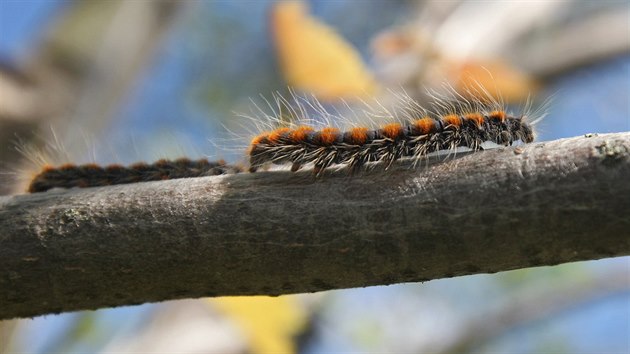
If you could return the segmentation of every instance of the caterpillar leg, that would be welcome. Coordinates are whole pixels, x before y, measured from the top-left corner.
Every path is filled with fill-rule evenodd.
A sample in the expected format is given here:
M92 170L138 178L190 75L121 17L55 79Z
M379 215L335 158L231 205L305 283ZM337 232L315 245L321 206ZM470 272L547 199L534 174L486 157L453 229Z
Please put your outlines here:
M313 170L314 175L317 177L319 177L323 171L324 169L323 165L315 164Z

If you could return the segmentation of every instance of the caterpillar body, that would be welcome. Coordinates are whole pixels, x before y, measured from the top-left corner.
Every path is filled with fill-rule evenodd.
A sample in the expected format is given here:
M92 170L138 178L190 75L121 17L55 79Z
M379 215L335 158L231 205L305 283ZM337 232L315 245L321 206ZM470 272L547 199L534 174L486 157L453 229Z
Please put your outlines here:
M291 171L297 171L303 166L312 164L316 175L333 165L348 165L351 174L371 162L381 162L386 169L396 160L406 158L418 160L433 152L466 147L474 151L481 150L483 142L491 142L501 145L510 145L516 142L529 143L534 140L533 126L543 115L532 120L532 116L538 115L545 107L532 113L530 100L525 106L522 114L515 115L509 114L503 102L494 98L482 86L469 88L463 95L448 86L445 93L429 92L431 110L424 108L406 94L395 93L396 103L392 110L379 103L366 105L359 123L348 129L341 129L331 125L349 115L329 113L316 99L293 95L293 103L279 96L275 96L275 108L268 102L273 113L269 115L258 109L263 116L273 123L262 133L255 136L250 142L248 151L250 172L254 172L267 164L291 164ZM363 125L374 117L389 121L383 124ZM279 118L288 115L290 124L278 127ZM310 115L322 117L326 124L316 129L318 121Z
M112 185L161 180L209 176L233 173L238 173L242 171L240 167L227 165L224 160L210 161L206 159L192 160L185 158L174 160L159 160L151 164L139 163L128 166L117 165L101 166L94 164L75 165L68 164L57 167L47 166L31 180L28 189L29 193L43 192L53 188L70 188L77 187L81 188Z
M534 140L533 128L521 117L511 116L501 109L496 111L468 113L462 115L452 114L434 118L427 116L405 123L389 123L377 129L370 130L366 127L356 127L344 132L332 127L327 127L317 130L309 126L300 126L293 128L283 127L257 136L252 140L249 151L250 161L250 172L254 172L266 163L282 164L291 163L291 171L296 171L306 164L313 163L316 175L333 164L348 164L352 172L369 162L384 162L388 167L392 162L405 157L419 158L440 150L449 150L459 147L467 147L473 150L479 150L484 142L489 141L502 145L510 145L517 140L528 144Z

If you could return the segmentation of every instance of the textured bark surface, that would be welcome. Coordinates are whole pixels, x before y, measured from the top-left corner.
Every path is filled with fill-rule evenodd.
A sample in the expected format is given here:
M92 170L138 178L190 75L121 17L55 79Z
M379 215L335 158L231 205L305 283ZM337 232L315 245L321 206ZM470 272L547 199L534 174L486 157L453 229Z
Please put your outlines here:
M152 182L97 188L50 191L46 193L0 198L0 319L204 296L268 294L272 295L405 282L413 282L478 273L485 273L630 254L630 132L580 137L481 152L414 167L398 165L387 171L378 168L350 177L343 169L315 179L308 171L296 173L281 171Z

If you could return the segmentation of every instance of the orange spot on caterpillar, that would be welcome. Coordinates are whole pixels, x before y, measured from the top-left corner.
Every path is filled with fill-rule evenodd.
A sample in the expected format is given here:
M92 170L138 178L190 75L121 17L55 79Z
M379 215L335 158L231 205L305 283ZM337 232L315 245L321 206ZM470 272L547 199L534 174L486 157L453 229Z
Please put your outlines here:
M368 128L364 127L353 127L349 132L349 139L348 143L360 145L360 144L364 144L367 141L368 135L367 136Z
M397 123L391 123L386 125L381 128L381 131L383 135L384 136L393 140L394 140L402 136L403 132L403 128L401 124Z
M113 164L105 167L105 170L108 172L116 172L121 170L125 168L121 165L117 164Z
M314 131L315 130L311 127L307 126L300 126L293 130L289 133L289 138L292 142L296 143L300 143L305 141L308 135Z
M93 170L100 170L101 168L102 167L94 163L88 163L90 164L86 164L80 167L84 168L82 169Z
M249 147L247 153L251 155L254 151L258 145L266 141L267 139L268 133L266 132L261 134L260 134L255 137L252 139Z
M449 126L450 125L458 127L461 126L462 122L461 118L457 115L453 114L451 114L443 117L442 120L446 123L445 126Z
M74 170L76 167L76 165L68 163L69 164L65 164L59 167L58 170L64 171L70 170Z
M492 119L496 119L502 122L506 120L507 115L504 111L500 111L498 110L496 111L492 111L489 115L490 118Z
M150 166L146 163L142 162L138 162L131 165L130 166L131 169L140 170L146 169Z
M329 127L325 127L320 132L319 130L318 135L316 138L317 142L322 144L323 145L330 145L336 141L339 134L339 130L337 128Z
M252 147L261 143L265 140L267 139L269 133L267 132L265 132L258 135L251 140L251 147Z
M176 165L185 166L189 165L193 163L192 160L191 160L187 158L179 158L174 161ZM195 162L199 164L207 163L207 161L203 159L199 160Z
M433 133L436 131L435 120L431 118L427 117L426 117L413 121L413 126L416 130L416 134L421 135Z
M169 161L165 159L161 159L154 162L155 167L162 168L168 165L169 163Z
M484 121L484 116L478 113L469 113L464 116L464 119L472 121L476 123L477 127L481 127Z
M277 129L276 129L270 133L269 134L267 138L268 142L273 144L277 143L279 140L281 138L291 131L291 129L286 127L282 127Z

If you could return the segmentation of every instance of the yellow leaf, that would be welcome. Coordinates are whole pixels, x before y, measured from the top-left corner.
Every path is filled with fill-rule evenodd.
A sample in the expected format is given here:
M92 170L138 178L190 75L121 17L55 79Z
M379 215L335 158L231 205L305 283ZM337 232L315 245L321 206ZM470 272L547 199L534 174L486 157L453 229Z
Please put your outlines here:
M272 10L271 23L272 34L275 41L277 54L283 74L288 84L299 90L314 94L319 100L330 100L340 98L350 99L373 94L376 86L372 75L363 62L357 51L343 38L330 27L309 15L307 7L302 1L283 1L275 4Z
M500 60L487 60L483 61L467 61L454 66L452 72L452 76L457 83L456 88L461 92L465 92L467 88L483 87L486 90L494 97L500 97L507 103L518 103L523 101L537 90L538 86L533 78L514 67Z
M289 353L295 353L294 337L302 331L306 323L307 314L304 308L297 300L295 296L268 297L264 296L248 296L246 297L224 297L209 299L212 305L237 324L250 341L250 347L253 353L276 353L280 354Z

